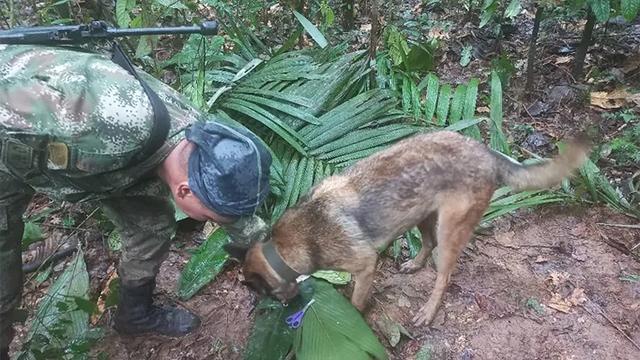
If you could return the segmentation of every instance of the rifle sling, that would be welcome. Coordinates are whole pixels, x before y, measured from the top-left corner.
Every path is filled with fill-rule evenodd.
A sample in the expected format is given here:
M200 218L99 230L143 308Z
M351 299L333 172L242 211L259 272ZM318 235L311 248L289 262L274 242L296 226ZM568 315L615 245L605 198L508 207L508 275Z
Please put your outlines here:
M163 145L167 138L170 128L170 118L166 106L158 96L138 74L131 62L118 43L114 41L112 49L112 61L122 67L126 70L139 81L148 97L153 111L153 123L149 138L141 150L134 156L130 165L134 165L143 161L153 155Z

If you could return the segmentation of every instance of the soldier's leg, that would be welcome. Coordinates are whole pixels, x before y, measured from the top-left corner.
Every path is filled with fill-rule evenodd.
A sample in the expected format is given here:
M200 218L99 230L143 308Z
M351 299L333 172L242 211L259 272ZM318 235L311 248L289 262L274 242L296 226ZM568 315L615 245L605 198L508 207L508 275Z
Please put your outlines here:
M0 218L0 358L6 356L6 351L13 337L12 322L12 313L20 303L23 283L21 248L21 241L24 227L22 216L33 195L33 190L29 187L14 179L11 175L0 172Z
M166 196L130 196L103 200L105 212L112 220L120 233L123 243L123 251L118 271L121 280L120 301L115 321L115 327L120 333L135 334L151 332L172 336L184 335L196 328L199 324L197 317L184 310L172 308L159 308L153 305L152 296L155 285L155 279L161 264L167 257L171 241L176 232L176 225L173 206Z

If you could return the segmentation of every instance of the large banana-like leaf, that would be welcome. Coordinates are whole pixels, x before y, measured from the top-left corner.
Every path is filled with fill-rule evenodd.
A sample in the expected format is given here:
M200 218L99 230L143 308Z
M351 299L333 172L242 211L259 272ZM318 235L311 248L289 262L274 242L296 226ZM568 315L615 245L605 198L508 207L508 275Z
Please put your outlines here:
M79 250L74 259L48 290L47 294L38 306L30 329L25 342L25 347L28 351L21 353L17 358L24 359L32 359L41 358L46 353L49 358L69 359L74 358L82 358L83 351L89 348L88 345L98 337L99 333L89 329L89 317L92 311L91 304L88 300L89 286L89 275L86 268L83 251Z

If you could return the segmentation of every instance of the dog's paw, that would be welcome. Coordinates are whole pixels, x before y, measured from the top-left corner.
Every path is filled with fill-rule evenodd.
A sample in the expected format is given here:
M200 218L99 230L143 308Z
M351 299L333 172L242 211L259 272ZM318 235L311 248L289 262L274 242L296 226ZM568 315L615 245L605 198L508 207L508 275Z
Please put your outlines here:
M435 317L436 310L427 306L423 306L418 312L413 319L414 325L417 327L424 325L428 325L432 322L434 317Z
M399 271L406 274L413 273L417 271L423 267L422 265L417 263L413 260L409 260L401 265Z

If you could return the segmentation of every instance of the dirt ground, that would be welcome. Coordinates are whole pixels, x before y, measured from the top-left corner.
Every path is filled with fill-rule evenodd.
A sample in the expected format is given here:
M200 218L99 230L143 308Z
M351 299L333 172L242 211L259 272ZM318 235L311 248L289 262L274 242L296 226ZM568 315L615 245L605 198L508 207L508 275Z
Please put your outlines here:
M411 321L416 310L426 302L435 279L435 271L431 265L412 275L400 275L392 258L386 257L380 262L370 308L365 318L386 346L391 359L413 359L421 349L435 359L639 359L640 352L625 335L640 344L640 281L624 280L626 275L640 275L640 262L614 248L611 244L631 245L640 242L640 230L600 225L630 223L629 219L601 208L548 207L519 213L496 221L489 234L478 235L460 260L439 314L431 327L414 328ZM125 338L111 331L99 347L113 360L140 359L240 359L252 325L255 296L238 282L238 268L232 266L215 281L183 305L201 315L203 324L199 331L182 339L155 337ZM183 250L174 249L161 271L158 293L166 299L173 294L180 271L188 258ZM404 326L414 339L403 336L395 348L386 339L381 320L385 317Z

